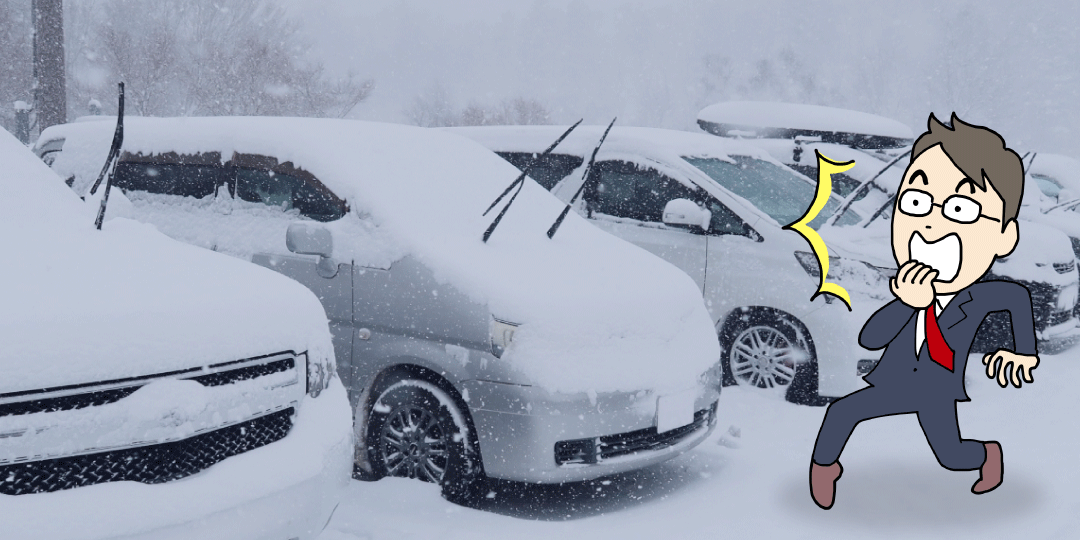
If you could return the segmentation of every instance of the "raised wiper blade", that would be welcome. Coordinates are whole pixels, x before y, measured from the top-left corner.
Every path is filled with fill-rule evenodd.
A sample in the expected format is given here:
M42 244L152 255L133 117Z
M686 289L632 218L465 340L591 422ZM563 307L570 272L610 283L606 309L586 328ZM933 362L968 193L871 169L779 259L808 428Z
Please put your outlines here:
M124 137L123 123L124 115L124 83L120 82L118 86L118 108L117 123L112 143L106 162L97 179L89 191L90 196L94 194L105 178L105 188L95 222L96 229L101 230L111 189L111 182Z
M532 169L536 165L540 162L542 158L550 154L558 144L562 142L578 125L582 123L583 119L580 119L567 129L562 135L540 154L536 156L523 168L521 173L488 207L483 214L485 216L513 189L524 181L524 179Z
M532 159L526 166L521 173L496 199L483 214L486 216L494 206L495 206L516 186L517 190L486 230L481 240L486 243L505 215L522 189L524 184L524 179L536 164L545 156L551 153L557 145L561 142L581 123L583 119L578 119L580 120L571 126L553 143L543 152Z
M862 194L868 192L870 187L878 177L879 177L887 170L902 159L910 154L910 149L895 158L871 178L861 184L845 198L836 212L827 220L827 225L833 225L848 209L855 200Z
M594 149L591 156L587 167L584 172L582 184L572 197L569 202L560 214L547 233L548 238L551 239L557 231L568 213L577 199L583 192L589 180L591 170L595 162L596 156L606 137L617 119L616 116L611 122L605 130L597 145Z

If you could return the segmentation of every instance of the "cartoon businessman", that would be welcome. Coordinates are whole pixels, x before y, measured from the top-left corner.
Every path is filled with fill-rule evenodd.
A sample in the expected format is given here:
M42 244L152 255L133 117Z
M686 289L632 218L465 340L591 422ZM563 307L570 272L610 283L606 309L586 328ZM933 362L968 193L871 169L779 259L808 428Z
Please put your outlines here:
M1031 371L1039 365L1030 295L1023 285L1001 281L980 281L996 259L1010 254L1019 239L1017 216L1023 192L1024 174L1020 156L1006 146L1001 136L988 128L964 123L953 113L950 128L929 115L928 130L917 139L897 193L892 223L892 247L899 271L889 284L895 299L872 315L861 330L858 343L867 350L886 349L875 369L864 378L871 385L836 401L827 410L815 445L810 468L810 490L815 503L825 510L833 506L837 481L843 472L839 457L854 427L866 419L914 412L939 463L949 470L980 470L980 477L970 490L976 494L987 493L1001 484L1003 473L1002 449L998 442L961 439L956 413L956 402L969 400L964 388L964 373L970 347L977 330L988 313L1003 311L1010 314L1015 351L999 350L983 357L987 375L1006 388L1009 378L1018 389L1023 381L1034 382Z

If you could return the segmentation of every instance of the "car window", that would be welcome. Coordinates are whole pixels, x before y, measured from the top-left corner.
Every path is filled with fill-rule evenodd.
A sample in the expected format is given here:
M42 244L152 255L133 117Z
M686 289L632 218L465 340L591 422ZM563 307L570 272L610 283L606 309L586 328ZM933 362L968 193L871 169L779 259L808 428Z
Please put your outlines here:
M321 185L316 185L308 179L293 175L271 170L242 167L235 167L235 188L236 196L245 201L263 204L286 211L296 209L302 215L318 221L332 221L345 216L345 204Z
M1055 180L1047 176L1039 174L1031 174L1031 177L1035 180L1037 185L1042 192L1049 197L1057 198L1062 188L1061 184Z
M529 176L535 180L547 190L552 190L557 183L583 164L583 157L563 154L551 154L539 158L539 162L532 166ZM496 152L500 156L520 170L524 170L533 160L537 158L538 154L527 152Z
M683 157L687 162L701 170L720 185L744 198L782 225L792 224L803 215L814 199L816 188L784 167L762 160L743 156L732 156L730 161L715 158ZM809 223L812 228L817 229L835 212L840 203L831 197L817 217ZM849 211L841 218L840 223L846 225L860 222L859 216Z
M651 168L638 166L624 161L605 161L596 163L594 170L590 177L588 199L591 211L607 215L647 222L661 222L664 208L667 202L679 198L700 201L704 194L691 189Z
M140 162L121 162L117 164L113 181L114 185L125 191L140 191L149 193L199 198L203 198L215 193L217 187L230 184L230 176L226 167L219 165Z
M586 195L590 212L647 222L662 222L663 207L673 199L688 199L706 207L713 213L709 230L709 234L735 234L752 236L750 229L740 217L727 207L702 190L691 188L649 167L642 167L629 162L613 160L596 163Z

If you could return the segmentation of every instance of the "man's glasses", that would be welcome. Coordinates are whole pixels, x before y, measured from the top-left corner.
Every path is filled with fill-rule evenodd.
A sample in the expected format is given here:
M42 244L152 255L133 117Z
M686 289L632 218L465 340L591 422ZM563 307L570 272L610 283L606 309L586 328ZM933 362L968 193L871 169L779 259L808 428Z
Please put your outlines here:
M985 215L981 213L981 204L970 198L960 195L953 195L944 200L943 204L934 203L932 194L916 189L908 189L901 194L898 207L900 211L907 215L919 217L928 215L931 211L933 206L940 206L944 217L954 222L966 224L974 223L982 217L1000 223L1000 219Z

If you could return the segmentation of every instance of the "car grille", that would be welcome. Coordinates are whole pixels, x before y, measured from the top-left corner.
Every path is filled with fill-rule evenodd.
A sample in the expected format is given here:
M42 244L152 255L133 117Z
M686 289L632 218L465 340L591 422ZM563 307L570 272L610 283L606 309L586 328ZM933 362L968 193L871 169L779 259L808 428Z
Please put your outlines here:
M716 410L715 402L710 409L705 409L695 412L693 423L662 433L657 433L657 427L652 427L625 433L592 438L562 441L555 443L555 460L558 465L577 464L595 464L607 459L666 448L674 445L710 423L715 418Z
M284 438L291 429L294 409L290 408L244 422L174 442L93 454L0 466L0 493L7 495L19 495L50 492L115 481L132 481L148 484L164 483L192 475L225 459L266 445Z
M141 388L140 382L148 382L150 378L145 381L131 381L132 386L34 400L0 404L0 417L48 412L68 411L117 402ZM220 386L240 382L275 373L287 371L295 367L295 361L292 357L254 365L230 368L228 364L220 364L212 367L224 370L192 377L191 374L202 372L200 367L179 372L155 376L173 375L179 378L193 380L207 387Z
M1075 268L1075 261L1070 261L1066 263L1053 263L1053 266L1056 272L1060 274L1066 274L1072 272Z

